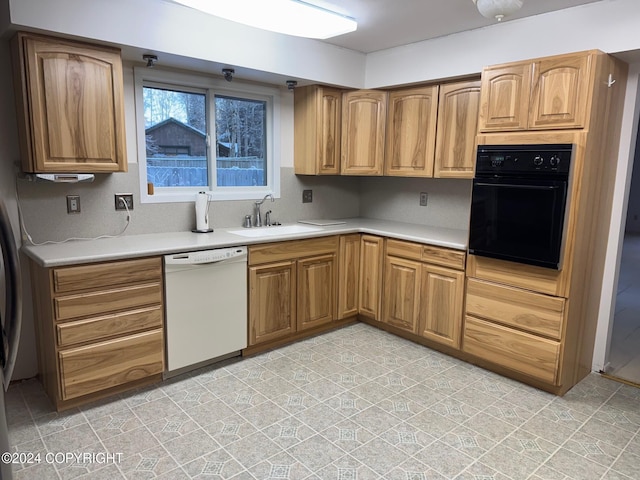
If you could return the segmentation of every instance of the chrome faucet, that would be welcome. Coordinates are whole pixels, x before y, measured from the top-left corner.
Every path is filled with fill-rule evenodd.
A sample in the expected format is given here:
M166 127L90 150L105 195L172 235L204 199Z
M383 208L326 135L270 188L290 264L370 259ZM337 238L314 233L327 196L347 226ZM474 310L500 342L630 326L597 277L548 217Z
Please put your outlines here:
M262 220L261 216L260 207L267 198L270 198L272 202L274 202L274 198L271 194L267 194L263 199L255 202L255 213L254 226L259 227L263 226L262 225Z

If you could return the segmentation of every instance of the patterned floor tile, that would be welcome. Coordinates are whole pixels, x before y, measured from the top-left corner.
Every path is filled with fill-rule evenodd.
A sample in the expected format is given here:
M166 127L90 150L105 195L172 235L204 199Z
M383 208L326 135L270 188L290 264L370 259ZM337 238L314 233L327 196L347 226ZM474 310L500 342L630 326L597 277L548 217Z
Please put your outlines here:
M474 462L473 458L444 443L440 441L436 441L427 448L423 449L415 458L426 465L447 478L454 478L461 473Z
M220 420L217 420L203 428L220 446L225 446L253 434L257 431L256 427L238 414L234 413Z
M408 422L404 422L396 427L389 429L381 435L381 438L395 447L409 455L416 455L422 450L435 442L436 438L425 431L414 426Z
M541 465L536 461L528 457L519 454L517 451L510 448L504 443L501 443L480 457L479 462L513 479L526 479Z
M422 480L588 480L635 480L640 462L640 390L592 374L560 398L386 333L366 324L357 324L248 358L230 359L130 392L57 414L36 379L12 384L6 396L10 439L13 452L40 452L55 451L123 453L122 464L109 465L72 463L57 466L19 464L12 466L16 479L50 478L131 479L161 478L175 480L195 478L226 478L252 480L257 478Z
M182 467L187 474L189 478L197 479L198 478L216 478L223 479L232 478L240 473L245 471L245 468L224 449L220 448L212 451L188 463Z
M496 446L497 442L489 438L482 435L475 431L465 427L460 426L440 438L440 441L458 450L475 459L479 458L485 453Z
M285 452L281 452L257 464L248 471L257 479L283 479L294 480L303 479L309 476L312 472L292 456Z
M381 478L379 474L375 472L368 466L363 464L351 456L345 455L336 461L324 467L315 475L318 479L325 480L378 480Z
M334 462L346 454L343 450L321 435L317 434L293 446L286 451L312 472L318 472L326 466Z
M322 435L334 444L346 452L351 452L356 449L375 438L375 435L360 425L350 420L345 420L337 424L329 427L321 432Z
M593 480L600 479L607 470L607 468L601 465L587 459L563 447L558 450L546 463L550 467L566 475L570 478L577 480Z

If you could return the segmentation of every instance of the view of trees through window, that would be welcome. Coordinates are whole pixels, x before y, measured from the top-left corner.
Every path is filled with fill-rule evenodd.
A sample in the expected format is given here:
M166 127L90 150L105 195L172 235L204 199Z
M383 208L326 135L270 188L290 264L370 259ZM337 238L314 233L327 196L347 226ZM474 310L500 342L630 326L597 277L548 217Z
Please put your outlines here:
M207 143L208 124L207 98L205 93L185 91L170 88L144 87L143 93L147 165L147 181L158 187L208 187L210 180L209 160L211 156L209 148L214 146ZM215 171L216 186L266 186L266 101L215 95Z

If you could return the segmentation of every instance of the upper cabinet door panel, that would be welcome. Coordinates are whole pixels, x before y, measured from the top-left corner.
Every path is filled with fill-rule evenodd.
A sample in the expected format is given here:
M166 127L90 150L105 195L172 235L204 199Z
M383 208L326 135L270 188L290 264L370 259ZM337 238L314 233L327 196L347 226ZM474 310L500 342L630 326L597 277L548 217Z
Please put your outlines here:
M383 171L387 93L383 91L369 90L360 90L344 93L343 101L342 146L341 150L342 158L342 173L350 175L382 175Z
M438 86L406 89L390 92L387 125L387 142L384 173L388 175L420 177L432 177L435 147L436 124L438 112Z
M321 103L319 110L321 114L319 121L321 128L320 134L318 140L318 152L319 164L318 169L320 174L338 174L340 170L340 145L341 123L341 101L342 92L334 89L324 88L321 96L319 100Z
M564 56L559 58L538 61L533 64L533 88L529 124L529 129L570 128L584 128L586 119L586 113L590 108L589 81L590 75L591 55L586 54L582 55Z
M531 79L531 63L516 63L508 66L487 67L483 70L479 122L479 131L484 132L496 131L525 130L527 125Z
M457 83L441 85L440 87L435 160L434 177L461 178L473 178L476 159L476 135L478 127L478 116L480 101L480 81L468 81Z
M315 175L340 173L340 145L342 104L342 90L316 85L296 88L294 92L294 165L296 174Z
M116 50L57 41L53 39L24 36L25 94L28 99L28 111L23 114L30 120L30 141L31 158L29 171L44 172L103 172L126 171L122 85L122 71L120 53Z

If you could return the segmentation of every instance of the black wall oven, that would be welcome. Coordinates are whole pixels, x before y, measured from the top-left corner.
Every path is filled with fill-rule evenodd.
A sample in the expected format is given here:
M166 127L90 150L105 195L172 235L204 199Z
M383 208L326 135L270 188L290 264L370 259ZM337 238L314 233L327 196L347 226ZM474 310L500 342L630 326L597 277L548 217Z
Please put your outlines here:
M561 266L569 184L569 177L573 148L571 144L539 145L483 145L478 147L475 176L473 183L470 225L469 252L472 254L560 270Z

